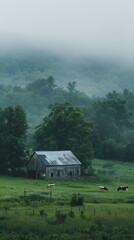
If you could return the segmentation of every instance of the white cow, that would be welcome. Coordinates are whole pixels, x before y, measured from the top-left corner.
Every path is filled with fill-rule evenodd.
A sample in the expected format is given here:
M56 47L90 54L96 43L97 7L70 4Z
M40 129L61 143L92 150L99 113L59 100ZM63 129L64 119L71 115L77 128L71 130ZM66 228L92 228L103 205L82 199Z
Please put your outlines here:
M49 184L48 183L47 188L51 188L55 187L55 184Z

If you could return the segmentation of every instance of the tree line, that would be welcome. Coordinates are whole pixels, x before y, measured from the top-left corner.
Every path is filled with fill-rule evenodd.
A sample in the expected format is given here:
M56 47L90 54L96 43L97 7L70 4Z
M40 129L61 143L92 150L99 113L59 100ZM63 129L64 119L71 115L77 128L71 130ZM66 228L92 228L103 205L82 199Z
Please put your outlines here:
M78 90L84 92L90 96L96 95L97 96L103 96L107 93L114 89L121 91L126 88L134 90L133 81L134 71L132 67L123 65L120 62L116 61L93 58L80 58L64 58L59 56L59 55L46 52L38 51L34 49L25 49L25 48L18 51L12 50L11 52L7 51L0 54L0 83L4 83L9 84L20 86L26 86L28 82L33 82L37 79L45 78L50 75L54 76L59 86L64 86L68 84L68 80L73 81L77 79L78 83Z
M92 144L94 151L94 155L99 158L124 161L134 161L134 152L133 148L134 140L134 93L125 89L122 94L115 91L108 93L105 98L94 99L90 108L83 108L83 112L87 120L92 120L94 124L93 125Z

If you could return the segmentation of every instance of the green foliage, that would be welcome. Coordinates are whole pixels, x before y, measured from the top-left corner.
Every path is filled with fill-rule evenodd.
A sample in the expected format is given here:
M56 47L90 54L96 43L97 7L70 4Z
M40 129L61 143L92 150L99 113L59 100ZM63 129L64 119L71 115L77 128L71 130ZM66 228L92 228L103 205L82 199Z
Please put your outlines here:
M79 89L87 94L91 96L103 96L114 89L116 89L121 92L124 88L133 89L133 77L134 73L133 69L124 69L119 66L117 62L113 63L113 61L111 62L102 61L91 59L65 59L46 53L42 53L33 50L31 51L24 49L23 54L19 52L13 51L12 54L7 53L0 56L0 82L3 83L16 85L21 86L25 86L27 83L35 81L35 79L41 79L45 78L50 75L54 76L57 81L58 85L66 86L69 81L72 82L77 79Z
M26 131L28 126L27 124L26 115L24 111L21 106L17 105L15 108L11 107L12 106L7 107L4 111L0 110L1 126L0 136L1 140L0 155L1 169L1 173L7 173L9 168L11 170L11 174L15 175L15 171L19 172L19 168L23 167L25 165L26 159L25 149L26 143Z
M82 210L80 214L81 218L81 219L85 219L84 211Z
M72 82L68 82L67 87L68 91L71 93L75 92L76 91L75 86L76 88L76 82L74 81Z
M67 216L66 214L59 211L56 211L55 215L56 217L57 223L64 223Z
M48 215L43 208L41 211L40 209L40 216L47 216Z
M78 194L73 194L71 198L70 204L72 205L70 206L82 206L84 201L84 197L79 194L77 195Z
M133 161L133 156L134 156L132 147L133 143L133 136L134 102L134 94L125 89L123 93L124 94L118 93L115 91L108 93L105 98L93 99L92 106L88 109L83 109L84 114L87 120L93 120L93 125L92 142L94 150L94 155L97 157L107 159L112 159L124 161Z
M90 60L89 59L81 60L64 60L51 55L32 52L30 53L20 54L16 53L12 55L0 56L0 102L3 109L7 108L10 105L13 109L18 104L22 106L27 115L27 120L29 124L28 137L30 148L32 148L33 134L35 125L39 125L42 121L43 117L48 115L51 110L46 107L51 104L69 102L74 106L78 106L82 108L86 120L94 123L93 124L92 139L90 136L90 141L92 140L92 144L95 157L113 159L124 161L134 161L133 142L131 135L134 130L134 93L128 89L133 89L133 71L123 70L116 64L112 64L112 69L109 63ZM47 148L51 150L65 147L65 149L72 147L75 152L82 160L85 166L89 164L89 156L84 156L88 145L80 143L79 148L81 148L77 153L76 148L76 138L73 136L68 136L67 143L64 147L62 143L57 144L57 139L55 139L55 132L54 134L47 138ZM6 173L9 165L8 161L4 161L5 152L5 147L3 147L4 137L1 132L0 140L1 142L0 151L1 173ZM0 109L0 129L3 129L4 120L3 111ZM8 141L14 145L16 144L14 137L9 137ZM63 141L64 139L59 129L59 136ZM105 89L102 95L102 85L105 85ZM10 109L9 115L12 115L12 110ZM16 130L18 127L17 120L16 122ZM88 97L94 95L98 97ZM117 91L112 89L119 89ZM76 78L77 80L77 87L76 84ZM16 114L18 115L19 109ZM90 148L90 154L91 152L91 145ZM84 91L84 93L79 91Z
M27 115L27 119L29 124L29 128L28 130L29 136L28 140L32 141L32 136L33 128L42 121L43 117L48 115L49 111L48 109L48 105L53 104L56 102L63 102L67 101L74 105L85 106L89 106L90 102L90 98L85 94L77 91L70 92L66 90L62 87L63 88L59 87L55 84L55 79L51 76L47 77L49 78L37 78L37 80L33 82L27 83L22 87L21 87L16 84L15 86L9 85L6 86L2 84L0 84L0 99L1 107L4 108L8 107L9 105L13 107L14 107L18 104L22 106L25 111Z
M51 76L50 76L46 79L41 79L37 80L33 83L29 83L26 87L27 90L29 91L33 91L35 93L39 94L40 96L49 95L54 89L56 87L54 78Z
M120 159L120 156L121 148L119 148L119 144L114 140L116 139L108 138L107 140L103 141L101 148L101 153L102 151L101 155L102 153L101 157L105 159L109 159L113 160Z
M42 123L36 127L34 138L35 140L35 147L33 148L40 150L72 150L72 152L79 158L83 165L83 167L87 167L90 163L92 156L91 135L91 131L92 123L85 120L83 115L80 111L80 107L74 107L70 104L66 102L65 103L61 103L52 105L49 107L51 111L48 116L49 117L45 117Z
M71 210L68 215L70 216L68 217L74 218L75 217L74 213L75 212Z
M4 145L6 149L5 155L5 159L8 164L8 165L11 170L11 174L15 175L15 169L19 167L23 167L25 163L26 156L25 153L26 135L26 131L28 126L27 124L26 115L24 111L21 106L18 105L13 109L11 106L6 108L4 111L5 124L3 130L5 134L5 138Z

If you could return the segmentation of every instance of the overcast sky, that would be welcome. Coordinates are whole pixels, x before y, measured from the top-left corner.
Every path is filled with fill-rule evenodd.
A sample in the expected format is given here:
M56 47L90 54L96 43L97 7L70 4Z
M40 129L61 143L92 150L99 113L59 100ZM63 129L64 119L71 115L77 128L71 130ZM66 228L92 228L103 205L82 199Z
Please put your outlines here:
M18 43L41 47L45 49L50 48L61 52L64 51L74 53L89 55L91 54L101 56L109 56L118 57L126 59L134 59L134 0L0 0L0 44L1 48L8 43Z

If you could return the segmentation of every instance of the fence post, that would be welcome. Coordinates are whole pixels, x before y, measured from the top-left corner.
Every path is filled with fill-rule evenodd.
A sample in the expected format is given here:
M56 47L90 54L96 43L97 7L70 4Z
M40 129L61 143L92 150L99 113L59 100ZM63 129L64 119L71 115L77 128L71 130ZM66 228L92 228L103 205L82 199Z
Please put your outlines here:
M50 191L50 202L52 198L52 191Z
M103 208L101 208L101 216L103 216Z
M83 204L83 211L81 212L83 212L82 216L84 217L85 211L85 206Z
M94 217L95 215L95 208L94 210Z

